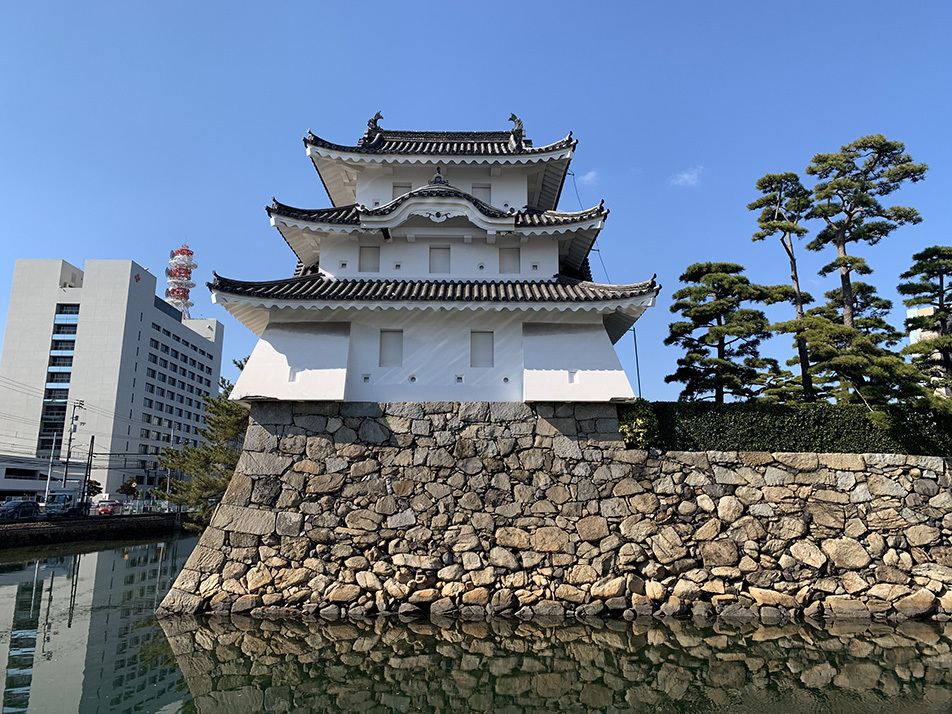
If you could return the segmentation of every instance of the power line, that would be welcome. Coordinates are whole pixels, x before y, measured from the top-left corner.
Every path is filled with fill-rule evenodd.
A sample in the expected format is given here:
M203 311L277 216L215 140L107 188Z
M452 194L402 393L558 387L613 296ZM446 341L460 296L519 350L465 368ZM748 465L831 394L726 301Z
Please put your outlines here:
M633 336L633 344L638 392L639 398L642 398L642 391L640 375L640 364L637 341L637 333L633 323L629 330ZM593 240L593 245L590 252L596 252L607 282L612 285L612 281L609 275L604 261L601 255L601 251L597 246L597 238ZM585 210L581 201L574 172L570 171L568 172L572 177L573 185L580 210Z

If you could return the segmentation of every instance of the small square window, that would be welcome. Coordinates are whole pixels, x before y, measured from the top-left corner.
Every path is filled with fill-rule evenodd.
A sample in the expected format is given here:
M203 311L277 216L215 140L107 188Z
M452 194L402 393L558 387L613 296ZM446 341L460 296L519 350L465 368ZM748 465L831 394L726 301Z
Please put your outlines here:
M340 269L347 269L348 265L347 261L340 261L339 266Z

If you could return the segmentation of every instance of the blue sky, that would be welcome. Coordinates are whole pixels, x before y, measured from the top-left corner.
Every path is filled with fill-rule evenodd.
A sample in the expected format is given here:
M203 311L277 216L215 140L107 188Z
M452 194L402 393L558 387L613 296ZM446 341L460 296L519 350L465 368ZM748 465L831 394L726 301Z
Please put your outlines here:
M217 273L251 280L287 277L296 260L262 210L272 195L290 205L313 208L330 205L300 140L308 129L339 144L356 143L373 112L383 111L382 126L397 129L507 130L510 111L523 118L528 137L541 146L572 132L579 141L573 165L580 201L585 208L604 200L612 212L598 242L611 282L636 282L657 273L665 290L638 324L642 392L650 399L676 399L679 387L663 383L680 353L663 345L678 276L692 261L721 260L742 263L757 283L782 283L789 277L784 253L775 242L751 244L756 218L745 206L756 197L754 181L767 172L802 171L813 156L874 132L904 142L915 159L931 165L927 180L896 193L894 202L917 206L925 221L899 230L878 246L857 248L875 270L870 280L897 303L892 321L900 324L904 313L894 289L913 252L949 241L952 152L949 140L952 4L944 2L609 2L443 3L193 2L6 2L0 30L0 199L5 249L0 271L0 320L4 320L15 258L61 258L80 266L85 258L134 259L160 277L171 249L186 241L195 251L200 285ZM247 356L256 339L197 288L192 316L216 317L226 325L225 359ZM801 251L801 274L815 297L836 286L815 273L832 256ZM634 385L635 373L630 341L618 349ZM567 182L560 208L579 209L573 185ZM791 352L780 337L768 350L784 358ZM786 320L791 309L778 307L768 314ZM594 255L595 279L607 278Z

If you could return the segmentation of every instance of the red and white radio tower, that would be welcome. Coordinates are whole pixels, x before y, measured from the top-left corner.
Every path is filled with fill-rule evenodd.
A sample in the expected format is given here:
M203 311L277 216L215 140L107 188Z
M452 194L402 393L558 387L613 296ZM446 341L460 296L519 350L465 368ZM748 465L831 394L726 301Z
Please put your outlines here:
M191 279L192 270L199 266L192 259L193 253L186 244L181 247L170 252L169 266L165 271L169 288L165 291L166 302L182 311L183 318L190 318L189 308L195 304L190 299L190 289L195 287L195 283Z

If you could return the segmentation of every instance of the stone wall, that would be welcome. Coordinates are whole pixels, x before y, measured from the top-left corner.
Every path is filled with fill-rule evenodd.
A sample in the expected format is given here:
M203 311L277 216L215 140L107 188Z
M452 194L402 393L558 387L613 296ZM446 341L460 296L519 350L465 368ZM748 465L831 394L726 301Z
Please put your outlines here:
M618 435L617 413L612 405L491 403L323 403L256 403L237 472L206 533L160 608L160 613L278 611L334 618L392 612L449 615L466 619L513 615L520 618L698 616L773 623L803 617L850 619L948 618L952 613L952 460L916 456L712 452L708 453L627 451Z

